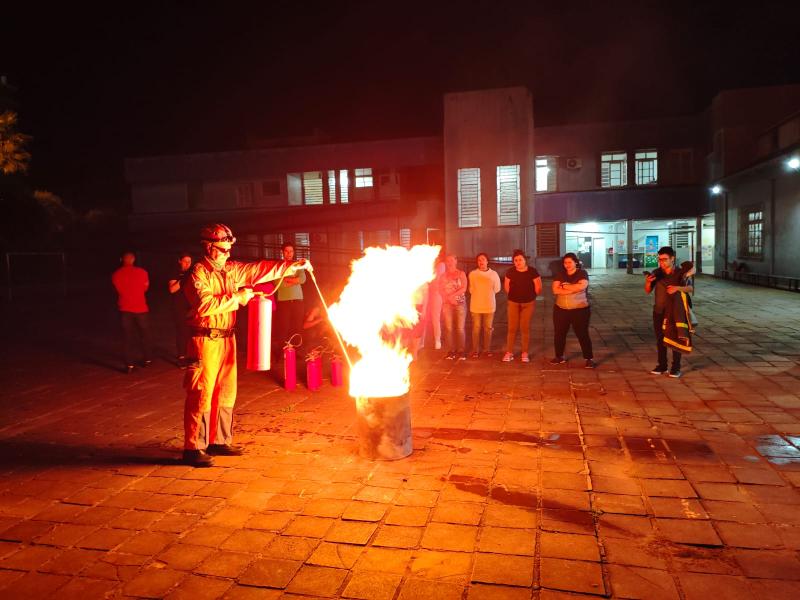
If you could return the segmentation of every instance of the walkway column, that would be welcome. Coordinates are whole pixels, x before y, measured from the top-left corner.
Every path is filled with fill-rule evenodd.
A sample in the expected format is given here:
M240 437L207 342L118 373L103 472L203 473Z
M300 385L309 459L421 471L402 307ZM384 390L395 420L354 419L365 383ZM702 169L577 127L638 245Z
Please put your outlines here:
M633 271L633 219L627 219L626 222L627 246L627 273L632 275Z
M702 232L703 220L701 215L696 218L695 247L695 267L698 274L703 272L702 265Z

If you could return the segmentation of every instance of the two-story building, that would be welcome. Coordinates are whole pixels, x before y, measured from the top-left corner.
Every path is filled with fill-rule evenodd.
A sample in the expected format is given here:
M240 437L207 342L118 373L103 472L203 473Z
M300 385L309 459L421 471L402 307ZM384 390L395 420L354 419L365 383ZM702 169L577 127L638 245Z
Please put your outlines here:
M437 243L466 260L483 251L498 261L509 260L514 248L522 248L544 269L563 252L575 251L591 269L654 267L657 248L669 244L676 248L680 260L695 259L703 271L721 273L745 248L751 261L756 260L753 248L742 237L742 216L762 199L760 261L752 266L797 276L798 180L791 172L769 175L758 164L784 165L796 147L800 85L722 92L704 113L682 117L606 123L573 123L536 127L534 117L535 99L526 88L516 87L445 94L443 134L429 137L336 143L317 139L271 141L243 151L127 159L125 169L132 196L131 230L147 235L170 231L170 244L192 241L200 224L210 221L229 222L242 242L238 250L246 256L274 256L281 242L290 239L315 261L343 265L369 245ZM738 182L754 178L759 180L743 192Z

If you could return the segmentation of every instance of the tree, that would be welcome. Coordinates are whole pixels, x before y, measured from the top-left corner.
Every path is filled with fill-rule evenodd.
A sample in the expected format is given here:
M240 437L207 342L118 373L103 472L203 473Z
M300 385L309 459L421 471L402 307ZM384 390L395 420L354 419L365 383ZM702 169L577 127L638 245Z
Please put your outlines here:
M0 172L4 175L12 175L26 172L31 156L25 147L30 140L30 136L21 133L16 130L17 118L16 112L9 110L0 113Z

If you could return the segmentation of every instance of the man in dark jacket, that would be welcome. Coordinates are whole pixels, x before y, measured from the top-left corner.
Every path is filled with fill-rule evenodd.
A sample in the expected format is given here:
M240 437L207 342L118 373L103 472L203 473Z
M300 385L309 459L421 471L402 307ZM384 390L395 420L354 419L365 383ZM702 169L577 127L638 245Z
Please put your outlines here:
M672 356L672 366L668 370L667 359L667 348L663 341L664 335L663 327L664 319L670 306L669 297L678 292L690 293L694 290L692 285L683 285L687 269L693 269L693 264L689 262L683 263L679 269L675 267L675 250L668 245L659 249L658 254L659 267L646 276L644 289L648 294L655 290L653 314L653 326L656 337L658 356L658 364L650 373L658 375L668 373L670 377L677 378L681 377L681 353L673 347Z

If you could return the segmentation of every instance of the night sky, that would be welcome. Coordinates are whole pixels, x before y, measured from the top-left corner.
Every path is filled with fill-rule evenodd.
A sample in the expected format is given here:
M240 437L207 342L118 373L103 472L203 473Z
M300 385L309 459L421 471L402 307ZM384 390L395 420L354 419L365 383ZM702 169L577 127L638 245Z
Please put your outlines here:
M800 82L800 2L733 3L729 2L440 2L423 2L216 2L108 3L101 8L71 3L56 9L39 2L22 9L2 9L0 70L16 88L22 131L33 135L31 180L79 207L128 205L121 164L125 157L244 148L251 139L309 135L319 130L337 140L437 134L441 129L443 92L522 84L532 90L536 125L687 114L703 110L720 89Z

